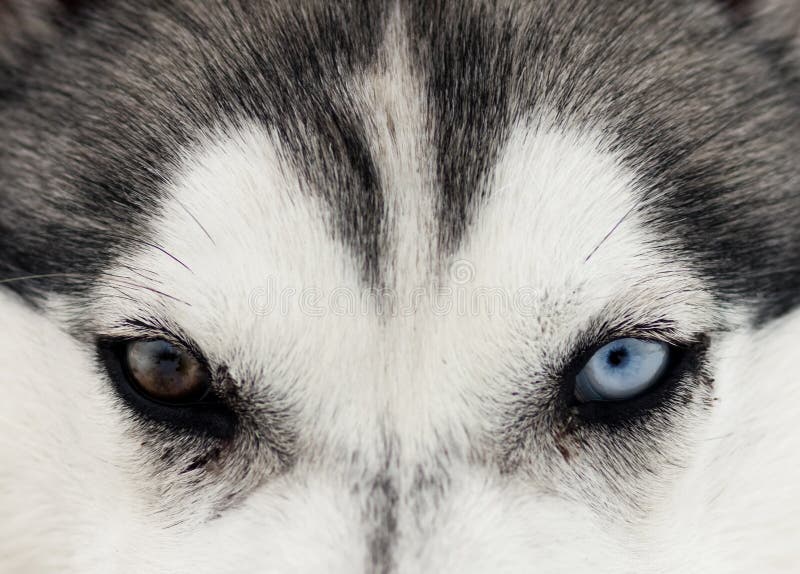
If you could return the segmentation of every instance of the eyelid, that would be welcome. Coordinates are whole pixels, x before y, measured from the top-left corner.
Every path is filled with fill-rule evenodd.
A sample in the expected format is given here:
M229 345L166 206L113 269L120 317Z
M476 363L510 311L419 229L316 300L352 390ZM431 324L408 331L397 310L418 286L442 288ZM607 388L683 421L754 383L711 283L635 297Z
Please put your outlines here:
M591 348L596 351L616 340L628 338L658 342L677 347L688 347L703 339L705 334L701 332L683 333L678 329L676 324L670 321L658 326L651 324L644 323L633 325L624 325L617 328L606 325L596 330L595 336L586 337L593 342L588 345L581 345L584 349Z
M195 342L179 327L173 323L156 319L147 320L137 319L124 319L110 328L104 330L97 334L97 338L107 340L114 340L118 341L140 339L162 339L185 350L203 363L208 364L206 356Z
M681 331L677 329L677 324L671 321L663 321L656 326L655 322L621 325L617 328L606 321L599 321L578 335L572 346L572 351L562 356L562 361L559 366L550 369L551 375L555 380L564 381L564 387L571 387L567 392L571 404L572 386L572 381L591 357L602 348L615 340L627 338L632 338L662 342L676 348L681 352L686 352L702 344L708 338L707 334L696 332L689 335L681 335Z

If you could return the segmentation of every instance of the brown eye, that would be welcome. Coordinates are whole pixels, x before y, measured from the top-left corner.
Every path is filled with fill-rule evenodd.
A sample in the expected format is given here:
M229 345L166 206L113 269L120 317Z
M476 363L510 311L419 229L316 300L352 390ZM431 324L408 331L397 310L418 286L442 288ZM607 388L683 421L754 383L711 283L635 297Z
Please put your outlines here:
M142 393L155 400L167 403L186 403L202 399L209 389L211 377L206 368L188 351L165 340L145 340L128 343L124 353L125 360L130 377Z

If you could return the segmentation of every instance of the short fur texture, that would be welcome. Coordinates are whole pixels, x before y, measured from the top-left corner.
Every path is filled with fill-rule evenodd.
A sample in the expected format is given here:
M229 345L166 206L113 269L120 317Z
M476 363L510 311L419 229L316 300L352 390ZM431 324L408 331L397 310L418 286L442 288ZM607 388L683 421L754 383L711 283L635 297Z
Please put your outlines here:
M800 373L794 363L800 325L800 8L794 0L719 1L481 0L256 1L0 2L0 380L0 569L4 572L376 572L792 573L798 569L800 454ZM224 406L201 419L144 408L119 383L108 341L155 337L176 341L205 360ZM673 381L609 416L570 404L570 381L594 348L619 337L654 338L686 349Z

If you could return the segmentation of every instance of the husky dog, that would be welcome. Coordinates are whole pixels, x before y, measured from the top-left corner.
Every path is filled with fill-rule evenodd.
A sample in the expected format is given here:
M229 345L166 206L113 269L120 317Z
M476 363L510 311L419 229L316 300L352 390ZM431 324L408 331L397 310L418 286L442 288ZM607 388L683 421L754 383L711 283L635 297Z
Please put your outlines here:
M800 4L795 0L728 2L713 0L176 0L108 1L2 0L0 9L0 570L4 573L709 573L800 572Z

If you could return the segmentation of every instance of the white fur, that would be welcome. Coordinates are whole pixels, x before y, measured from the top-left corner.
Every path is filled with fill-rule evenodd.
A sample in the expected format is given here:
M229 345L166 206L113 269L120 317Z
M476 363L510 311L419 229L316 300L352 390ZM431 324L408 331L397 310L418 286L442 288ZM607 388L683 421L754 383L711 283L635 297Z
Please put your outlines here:
M373 122L372 144L383 168L392 250L385 276L398 301L416 305L388 316L371 303L346 312L329 304L331 293L360 298L364 289L355 257L335 236L324 205L285 160L275 135L254 125L236 129L222 126L186 155L156 226L159 249L141 249L109 272L128 284L97 287L92 308L77 310L100 335L133 334L123 319L162 317L181 327L214 362L228 365L234 378L253 373L298 404L299 446L315 454L284 477L266 477L212 521L202 498L186 506L176 497L170 514L153 513L152 477L138 465L142 447L114 404L88 349L61 329L76 314L75 300L53 299L46 316L1 292L3 399L0 406L0 504L0 561L7 572L332 572L362 571L367 554L361 507L364 498L351 487L386 460L385 430L399 436L396 469L400 500L406 501L415 465L429 466L447 448L450 480L437 511L417 514L400 504L395 564L399 572L741 573L795 571L793 540L800 529L792 494L800 477L800 438L793 428L800 388L792 352L798 338L800 313L758 332L747 331L737 309L717 309L701 281L651 249L652 236L642 223L634 180L595 132L556 128L544 116L516 126L498 162L488 200L476 209L460 251L443 262L434 240L433 173L424 134L420 84L400 57L387 56L384 65L355 85ZM706 421L695 421L688 467L668 474L654 488L644 517L623 508L620 520L606 520L592 510L587 494L613 501L587 469L585 485L573 480L558 484L502 475L469 460L466 454L490 442L502 406L518 382L511 374L538 369L545 357L565 352L592 318L618 311L645 321L670 318L683 336L713 330L712 361L718 400ZM529 296L524 310L458 307L482 293ZM296 290L285 310L264 307L271 290ZM434 304L450 288L454 307L444 312ZM298 293L321 301L303 310ZM399 130L395 138L388 137L388 116ZM143 283L170 296L136 288ZM350 464L341 453L360 453Z

